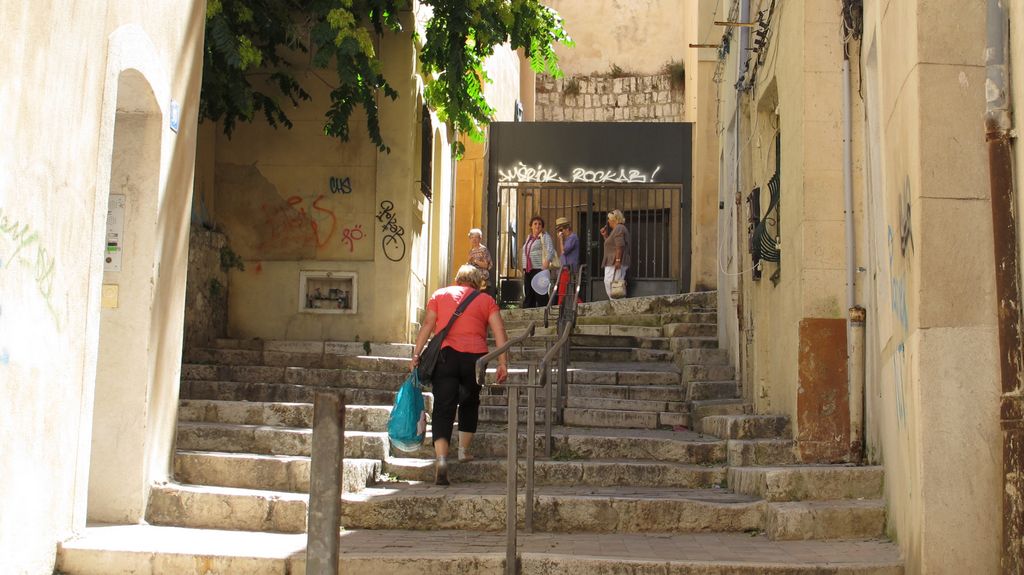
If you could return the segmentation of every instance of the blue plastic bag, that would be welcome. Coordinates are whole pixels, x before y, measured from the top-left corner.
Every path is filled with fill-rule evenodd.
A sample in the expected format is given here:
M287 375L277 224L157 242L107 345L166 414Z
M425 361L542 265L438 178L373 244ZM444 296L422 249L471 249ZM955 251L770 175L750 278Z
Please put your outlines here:
M425 421L424 402L422 388L414 369L398 391L388 422L388 435L391 442L397 449L406 452L417 451L422 445L425 433Z

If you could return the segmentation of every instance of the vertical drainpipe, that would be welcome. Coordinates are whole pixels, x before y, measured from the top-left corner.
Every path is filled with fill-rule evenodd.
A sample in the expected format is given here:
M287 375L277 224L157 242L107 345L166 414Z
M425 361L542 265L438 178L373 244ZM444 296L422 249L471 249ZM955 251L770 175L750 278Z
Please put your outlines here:
M1003 515L1001 569L1004 574L1024 574L1024 401L1021 370L1024 362L1020 281L1018 264L1015 196L1012 160L1012 127L1008 94L1008 68L1007 64L1009 16L1004 0L987 0L986 95L985 130L989 156L989 168L995 263L995 279L998 308L997 325L998 330L1001 385L1000 417L1003 443Z
M744 83L744 64L746 59L749 39L747 27L739 27L736 31L739 38L736 63L737 76L735 88L736 98L735 102L734 169L735 191L733 204L735 212L734 230L729 231L736 234L735 248L737 254L733 254L737 263L737 270L741 267L742 241L741 243L743 225L740 215L742 204L741 139L742 135L741 126L742 115L741 110L741 100L742 94L746 87ZM737 343L735 352L737 377L739 375L745 338L743 334L743 311L742 274L735 277L737 290L735 294L736 310L736 321L735 326ZM740 0L740 11L738 17L739 22L749 22L750 0Z
M849 40L844 32L842 75L843 157L843 186L844 194L847 277L848 337L848 394L850 421L849 458L851 462L859 464L863 459L864 400L865 378L865 309L856 304L856 286L855 282L856 264L852 166L852 120L850 50Z

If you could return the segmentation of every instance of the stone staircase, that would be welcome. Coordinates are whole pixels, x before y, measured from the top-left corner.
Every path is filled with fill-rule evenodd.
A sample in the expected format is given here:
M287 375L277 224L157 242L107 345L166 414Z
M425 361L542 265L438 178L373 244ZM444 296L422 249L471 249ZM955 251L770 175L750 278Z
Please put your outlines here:
M790 573L896 574L904 572L897 547L884 540L881 467L798 466L786 418L749 414L737 395L734 372L714 341L715 305L710 293L594 303L583 306L576 331L564 423L553 428L552 459L537 459L534 534L520 533L521 573ZM418 453L392 451L384 432L394 393L407 374L410 346L394 345L224 340L207 349L189 350L183 370L173 483L153 486L145 526L91 526L81 537L60 546L58 570L63 573L297 573L303 571L313 391L324 385L343 389L347 400L341 546L343 573L504 573L504 549L507 398L499 387L486 387L482 398L481 425L472 445L475 461L451 464L452 487L433 486L433 462L429 439ZM543 353L543 340L513 354L511 379L526 378L523 366ZM537 309L505 312L512 335L542 313ZM527 439L521 432L518 445L522 454ZM537 454L543 454L543 437L537 437ZM520 522L525 497L519 492ZM517 412L526 420L525 402Z

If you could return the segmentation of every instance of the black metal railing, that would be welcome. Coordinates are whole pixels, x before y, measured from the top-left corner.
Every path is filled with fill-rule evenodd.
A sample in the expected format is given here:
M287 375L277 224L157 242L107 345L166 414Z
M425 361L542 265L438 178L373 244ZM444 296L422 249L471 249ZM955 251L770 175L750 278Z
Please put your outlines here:
M524 527L527 532L533 532L535 451L536 445L536 393L538 389L546 389L545 428L545 456L550 458L552 446L552 423L555 416L555 399L552 392L557 387L558 416L560 420L567 391L567 375L572 333L574 329L581 283L586 267L582 266L575 274L571 273L559 309L555 342L548 347L540 361L528 365L526 383L516 383L510 379L501 385L507 389L507 402L508 408L506 526L507 539L506 558L506 575L515 575L518 570L517 550L518 438L520 388L527 391L527 414ZM518 345L525 346L526 342L535 336L536 321L529 324L525 332L477 360L478 382L485 382L488 363ZM547 327L554 301L559 297L556 281L544 314L544 323ZM556 359L558 376L557 385L547 385Z
M664 184L608 185L589 185L557 183L501 184L497 190L497 225L491 239L495 261L496 282L502 305L515 304L523 287L522 249L532 216L542 216L550 229L558 217L567 217L579 239L579 263L586 264L594 276L585 276L582 286L585 299L592 301L602 293L601 280L604 241L599 231L607 222L607 213L617 208L623 212L631 238L629 249L630 264L628 274L632 281L661 286L665 293L675 293L689 287L690 261L691 209L688 192L681 186Z

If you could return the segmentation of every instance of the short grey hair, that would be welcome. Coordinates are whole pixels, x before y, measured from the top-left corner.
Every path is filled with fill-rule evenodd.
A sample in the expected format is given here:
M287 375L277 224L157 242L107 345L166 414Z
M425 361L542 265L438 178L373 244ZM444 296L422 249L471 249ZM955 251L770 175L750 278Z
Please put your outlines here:
M478 236L482 238L483 234L482 230L478 228L471 228L468 233L469 237L475 236Z
M463 264L458 270L455 277L455 285L479 288L482 282L482 274L480 269L470 264Z
M624 215L622 211L618 209L614 209L608 213L608 219L613 220L617 223L621 224L625 223L625 219Z

